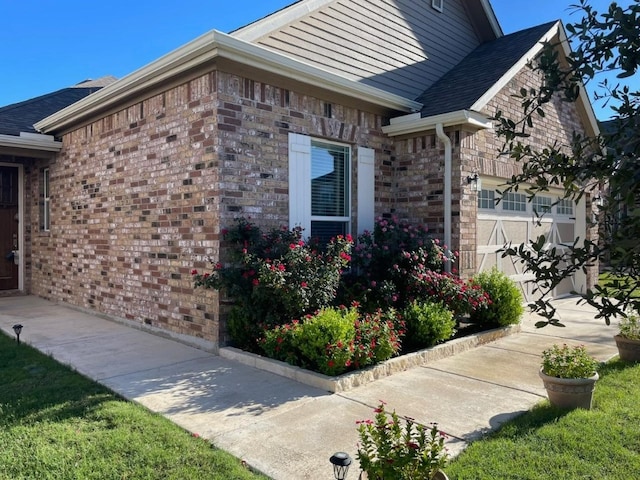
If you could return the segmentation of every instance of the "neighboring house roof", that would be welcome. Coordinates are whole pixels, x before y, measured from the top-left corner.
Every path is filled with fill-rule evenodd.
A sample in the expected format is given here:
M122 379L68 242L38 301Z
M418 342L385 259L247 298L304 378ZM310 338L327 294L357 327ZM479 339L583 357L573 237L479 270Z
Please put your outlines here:
M0 135L12 135L19 136L21 132L30 133L36 133L34 124L52 114L76 102L116 80L115 77L103 77L95 81L89 80L84 81L72 87L66 88L34 98L0 108Z
M439 80L419 96L416 100L424 105L421 111L422 117L428 117L459 110L470 110L474 104L502 78L514 65L518 64L523 57L536 46L557 22L550 22L538 26L507 35L479 46Z

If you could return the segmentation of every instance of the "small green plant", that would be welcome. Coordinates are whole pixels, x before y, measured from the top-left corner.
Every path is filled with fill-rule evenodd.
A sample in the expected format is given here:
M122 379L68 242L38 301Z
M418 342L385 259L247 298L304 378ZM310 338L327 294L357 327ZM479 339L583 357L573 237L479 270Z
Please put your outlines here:
M446 435L439 431L435 423L429 427L419 424L408 418L401 420L394 410L390 415L385 410L385 403L381 402L375 410L375 420L357 421L360 440L357 456L361 469L366 472L369 480L431 480L439 470L445 466L448 460L448 455L444 444Z
M560 346L555 344L550 348L542 352L542 370L545 375L560 378L589 378L595 374L599 364L598 361L588 354L584 345L580 345L571 347L566 344Z
M447 307L440 303L425 302L413 301L404 309L402 314L407 330L407 334L404 341L406 349L415 349L426 348L448 339L455 333L455 327L456 323L453 317L453 314Z
M492 270L476 274L473 278L474 283L479 284L485 292L487 292L491 299L490 303L485 304L471 312L470 318L473 322L487 325L506 326L519 323L524 310L523 303L523 297L520 290L514 281L510 279L507 275L499 271L494 267Z
M619 325L619 336L632 340L640 340L640 317L637 312L633 311L631 313L627 313L627 315L620 320Z

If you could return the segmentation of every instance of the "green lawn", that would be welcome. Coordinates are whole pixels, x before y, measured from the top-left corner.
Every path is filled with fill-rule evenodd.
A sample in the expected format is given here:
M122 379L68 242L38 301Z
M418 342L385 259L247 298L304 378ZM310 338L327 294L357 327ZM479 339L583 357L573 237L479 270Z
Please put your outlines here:
M118 396L111 391L62 365L24 344L18 345L4 334L0 334L0 480L126 479L227 480L252 480L268 478L251 473L238 459L212 446L207 441L193 436L168 420Z
M551 407L546 401L529 412L504 425L499 431L473 444L445 469L451 480L474 479L504 480L509 479L563 479L626 480L640 477L640 364L633 365L615 361L608 364L600 370L601 377L596 386L593 409L589 411L584 410L564 411Z

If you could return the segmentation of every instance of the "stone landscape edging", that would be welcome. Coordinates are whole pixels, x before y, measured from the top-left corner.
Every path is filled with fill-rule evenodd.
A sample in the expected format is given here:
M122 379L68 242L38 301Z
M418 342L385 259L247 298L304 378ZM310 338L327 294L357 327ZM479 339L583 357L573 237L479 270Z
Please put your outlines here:
M340 393L408 369L424 365L430 362L449 357L521 331L521 325L517 324L485 331L452 340L436 346L396 357L364 369L350 372L334 377L328 376L232 347L220 347L219 356L252 367L291 379L300 383L335 393Z

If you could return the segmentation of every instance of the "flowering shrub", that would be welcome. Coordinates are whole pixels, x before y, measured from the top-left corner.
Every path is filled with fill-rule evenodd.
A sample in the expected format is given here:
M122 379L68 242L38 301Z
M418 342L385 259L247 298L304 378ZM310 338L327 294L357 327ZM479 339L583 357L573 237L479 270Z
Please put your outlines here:
M357 304L349 308L343 307L322 309L314 315L308 315L301 321L295 320L287 324L265 329L260 345L269 357L332 376L386 360L400 351L400 338L404 334L403 323L396 319L395 312L389 312L386 316L380 310L373 314L359 314Z
M594 375L598 366L598 362L588 354L584 345L580 345L571 347L566 344L561 346L555 344L550 348L542 352L542 369L543 373L549 376L560 378L588 378Z
M441 247L439 241L430 238L426 227L413 225L393 219L378 218L373 232L366 232L358 237L357 243L353 250L352 268L341 285L343 294L359 301L371 311L377 308L385 308L389 306L401 308L413 299L423 297L423 290L416 278L420 275L433 270L441 271L445 262L451 261L454 256L447 256L445 247Z
M283 324L331 304L336 294L341 274L351 260L350 253L352 242L351 236L338 236L323 247L302 240L302 231L299 227L290 230L285 227L264 233L255 225L240 217L229 231L223 231L223 237L230 249L230 260L228 264L217 263L211 272L203 273L192 271L195 286L224 290L237 306L228 329L238 347L256 350L255 340L260 336L261 325L273 326Z
M375 410L375 421L367 420L357 422L360 441L357 454L357 458L363 471L367 473L368 479L373 480L395 479L400 480L431 480L438 471L446 465L448 457L444 444L445 435L439 431L436 424L431 424L430 429L407 418L402 423L395 411L390 414L386 413L384 402L380 402L379 406Z
M459 316L471 313L492 304L492 300L487 292L483 289L481 285L472 279L466 281L452 274L432 271L422 272L414 273L413 277L416 284L421 288L430 301L443 303L453 312L455 316Z

